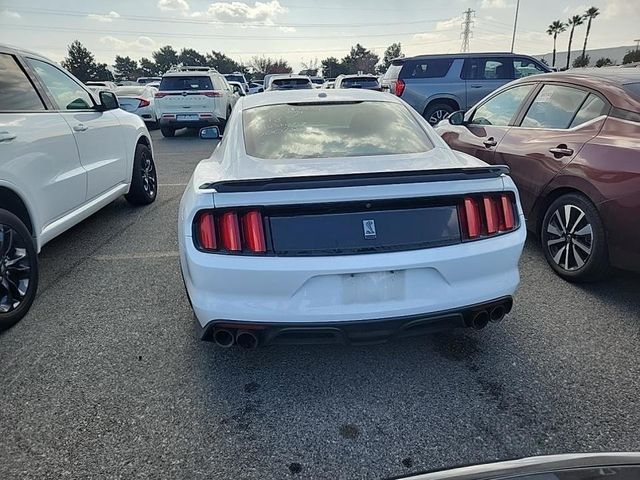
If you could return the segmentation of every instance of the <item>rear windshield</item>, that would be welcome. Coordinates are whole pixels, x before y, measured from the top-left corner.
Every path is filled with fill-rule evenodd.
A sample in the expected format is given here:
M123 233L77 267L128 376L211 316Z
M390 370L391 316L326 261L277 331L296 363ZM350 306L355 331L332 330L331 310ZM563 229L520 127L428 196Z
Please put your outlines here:
M373 77L355 77L353 78L346 78L342 80L341 84L342 88L375 88L380 87L377 78Z
M623 85L624 90L629 94L635 99L639 101L640 101L640 83L631 83Z
M244 138L246 150L249 155L265 159L309 158L324 158L404 154L425 152L433 148L427 135L405 106L390 102L342 102L326 104L280 104L257 107L243 111Z
M172 76L170 77L164 77L161 82L160 86L160 90L178 90L182 91L193 90L213 90L211 79L207 76Z
M399 64L394 64L390 65L390 66L384 75L383 80L396 80L402 68L402 64L401 63Z
M418 59L406 61L400 74L400 79L427 78L440 78L446 76L454 60L453 58L432 58L428 59Z
M322 78L311 78L311 82L315 84L322 84L324 83L324 79Z
M271 87L275 89L297 89L312 88L310 80L306 79L277 79L272 82Z
M245 81L244 76L240 75L234 75L230 74L228 75L224 75L227 81L232 81L236 82L245 83Z

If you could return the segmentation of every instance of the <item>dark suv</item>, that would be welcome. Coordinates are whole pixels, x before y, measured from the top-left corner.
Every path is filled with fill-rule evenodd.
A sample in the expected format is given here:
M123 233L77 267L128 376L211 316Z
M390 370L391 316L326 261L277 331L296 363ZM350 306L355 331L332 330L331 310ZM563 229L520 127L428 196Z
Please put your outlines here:
M448 114L458 110L466 110L494 90L515 79L551 71L547 66L531 57L509 53L476 53L470 54L426 55L395 59L383 77L382 88L401 97L432 124L436 124Z

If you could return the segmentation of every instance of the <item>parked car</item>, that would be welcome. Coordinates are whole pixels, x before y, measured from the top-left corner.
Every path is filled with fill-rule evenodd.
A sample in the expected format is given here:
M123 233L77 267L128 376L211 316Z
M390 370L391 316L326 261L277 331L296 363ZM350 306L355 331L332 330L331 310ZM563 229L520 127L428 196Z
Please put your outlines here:
M503 168L492 167L466 154L452 152L422 117L397 98L365 90L318 91L307 89L241 97L231 116L224 138L210 157L198 164L181 200L179 211L179 247L183 276L202 338L228 347L235 343L248 348L276 343L373 342L390 338L417 335L436 329L469 326L482 329L491 320L499 321L511 308L513 294L519 282L518 263L526 235L516 188Z
M307 89L314 89L313 84L308 76L287 74L283 74L281 75L274 75L270 77L266 86L265 91L282 90Z
M335 87L335 80L328 80L323 84L323 88L326 89L334 89Z
M229 74L224 74L225 79L229 82L236 82L240 83L245 94L249 94L249 83L246 78L245 75L240 72L236 72Z
M640 179L640 72L632 69L583 69L520 79L507 85L482 101L464 114L457 112L437 126L437 131L453 149L466 152L492 164L507 164L519 189L529 228L539 235L545 256L552 268L564 279L578 281L599 279L606 273L610 264L616 267L640 271Z
M264 85L262 82L254 81L249 84L249 92L247 93L251 94L260 93L264 91Z
M309 77L313 85L313 87L318 89L322 88L322 87L324 83L324 79L321 77L315 76L311 76L313 77Z
M234 105L238 98L242 96L246 96L247 94L244 89L241 83L240 82L228 81L229 85L231 86L232 90L236 97L235 102L234 100Z
M222 131L237 98L224 77L214 69L206 67L195 67L183 66L165 74L162 78L159 91L155 95L155 104L162 134L166 137L173 137L177 129L186 127L191 128L197 128L209 125L217 125Z
M157 113L155 107L155 100L154 96L158 90L148 84L143 86L129 86L117 87L115 91L120 107L126 111L133 113L139 116L152 127L157 127L158 121Z
M117 98L112 92L101 90L98 103L81 82L54 63L36 54L0 45L0 329L6 329L20 320L28 311L35 297L38 283L38 254L43 245L123 194L130 203L139 205L153 202L157 194L157 182L150 137L142 119L118 108Z
M531 57L509 53L480 53L466 54L427 55L394 59L384 76L382 88L400 97L420 113L433 125L454 111L465 110L499 87L515 79L538 73L550 72L549 67Z
M349 75L339 75L335 81L334 88L338 89L351 88L360 88L372 90L381 91L381 86L376 75L356 74L351 74Z
M115 91L117 87L116 83L111 81L87 81L84 85L91 87L102 87L102 90L107 90L115 92Z
M139 77L136 81L136 83L140 84L145 85L148 83L155 82L160 82L162 79L162 77Z
M160 85L160 81L153 81L146 84L147 87L152 87L158 89L159 89Z

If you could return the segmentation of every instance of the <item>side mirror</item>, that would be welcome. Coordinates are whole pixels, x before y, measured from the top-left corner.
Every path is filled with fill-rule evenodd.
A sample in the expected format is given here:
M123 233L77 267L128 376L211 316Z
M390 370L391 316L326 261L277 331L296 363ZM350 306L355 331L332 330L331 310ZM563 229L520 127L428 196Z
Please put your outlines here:
M118 100L115 94L111 91L104 90L99 92L100 106L100 111L106 111L120 108Z
M465 112L461 110L457 110L459 111L452 112L447 118L447 119L451 125L461 126L465 124L465 118L464 120Z
M199 133L199 137L202 139L217 139L221 138L220 132L218 127L216 126L211 126L209 127L205 127L200 129Z

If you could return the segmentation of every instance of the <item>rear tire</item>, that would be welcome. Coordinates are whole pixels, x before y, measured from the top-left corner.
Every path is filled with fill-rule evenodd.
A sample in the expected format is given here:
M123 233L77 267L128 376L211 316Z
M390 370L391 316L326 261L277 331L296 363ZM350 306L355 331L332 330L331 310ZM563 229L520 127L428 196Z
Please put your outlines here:
M136 205L146 205L155 201L157 194L157 174L151 151L145 144L138 144L135 153L130 190L125 196L126 200L131 204Z
M175 133L175 129L173 128L165 127L161 127L161 132L164 137L174 137Z
M424 112L423 117L432 125L434 125L445 118L450 113L454 112L454 108L447 104L443 103L437 103L427 107Z
M556 273L565 280L573 282L587 282L600 280L609 273L609 263L605 229L596 208L588 198L578 193L572 193L561 196L548 207L542 222L541 235L541 243L546 260Z
M38 284L38 261L33 239L26 227L18 217L6 210L0 209L0 331L6 330L22 319L29 310L35 298Z

